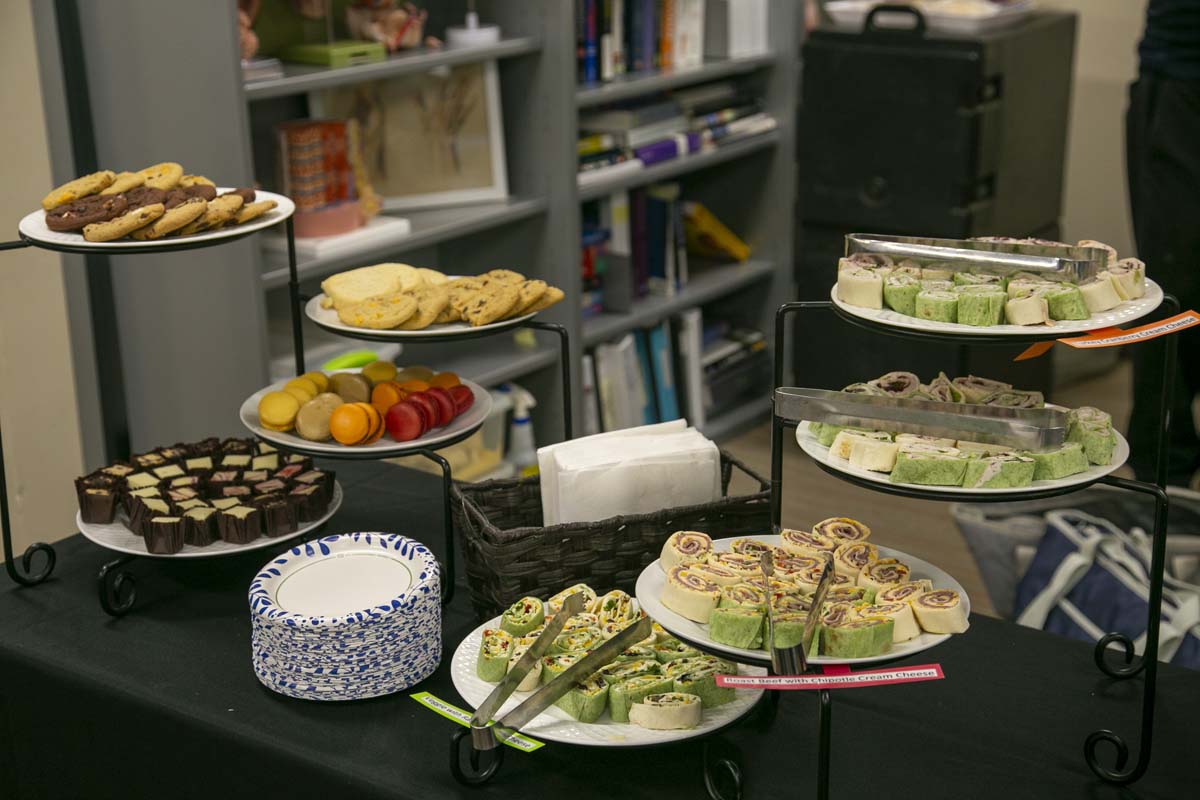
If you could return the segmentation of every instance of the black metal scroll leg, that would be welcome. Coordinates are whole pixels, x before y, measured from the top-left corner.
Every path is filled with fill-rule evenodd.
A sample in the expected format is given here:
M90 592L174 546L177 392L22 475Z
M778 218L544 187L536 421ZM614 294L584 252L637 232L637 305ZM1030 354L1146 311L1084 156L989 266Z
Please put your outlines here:
M0 536L3 542L3 553L6 570L12 581L22 586L34 586L44 581L52 573L56 563L56 553L53 547L43 542L32 543L24 552L20 560L21 568L18 569L12 543L2 437L0 435ZM35 557L39 552L45 555L45 563L37 571L33 567Z
M792 301L781 305L776 311L773 389L783 386L786 343L786 319L795 312L807 309L830 308L831 301Z
M136 582L132 574L124 569L124 566L133 560L135 556L123 556L105 564L100 570L97 577L97 586L100 604L105 612L113 617L122 617L130 611L136 601Z
M421 449L415 453L437 463L442 471L442 487L445 563L441 578L442 592L442 605L446 607L451 601L455 592L456 565L453 519L451 512L451 497L452 479L451 468L447 460L433 451Z
M460 729L452 735L449 761L451 773L459 783L469 786L479 786L491 779L502 765L504 758L504 746L497 746L489 751L476 750L471 742L471 729ZM468 758L469 769L464 769L461 742L466 739L470 748ZM485 764L482 768L481 763Z
M523 327L554 332L558 335L560 343L560 362L562 374L563 400L564 440L569 440L573 438L573 429L572 410L573 404L570 371L570 359L569 334L564 326L554 323L547 323L531 320L523 323Z
M288 248L289 282L289 289L291 308L294 356L297 376L306 373L304 349L302 320L303 316L302 299L300 294L295 247L293 218L289 216L286 221L286 232Z
M820 710L819 715L819 726L818 767L817 778L818 782L817 793L818 800L828 800L830 793L831 718L831 694L829 690L823 688L819 693Z
M710 740L706 739L703 742L702 756L703 760L703 777L706 790L711 800L741 800L743 787L742 771L739 764L732 758L718 755L713 753L714 748ZM723 784L728 784L731 793L723 792Z
M782 498L781 492L782 484L783 458L783 437L786 423L777 415L772 413L771 477L771 512L772 532L777 535L781 528Z

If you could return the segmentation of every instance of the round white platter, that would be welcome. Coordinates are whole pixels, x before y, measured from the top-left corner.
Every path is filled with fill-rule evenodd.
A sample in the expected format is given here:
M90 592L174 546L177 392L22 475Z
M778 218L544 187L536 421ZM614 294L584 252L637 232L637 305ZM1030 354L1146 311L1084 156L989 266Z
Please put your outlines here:
M666 577L657 559L643 570L636 583L636 595L641 608L665 629L681 640L699 645L708 650L725 654L734 659L767 664L771 659L766 650L753 650L731 646L712 641L708 634L708 626L688 619L665 607L660 600ZM810 664L867 664L889 661L925 651L949 639L951 634L932 634L923 632L908 642L895 643L887 653L877 656L851 659L815 656L808 659ZM929 563L894 549L878 546L880 557L898 558L911 567L910 581L926 578L932 581L934 589L952 589L958 593L965 608L970 614L970 601L963 587L945 571ZM732 539L713 540L713 549L716 553L729 550ZM776 535L761 535L752 538L778 546L781 538Z
M524 727L520 732L536 738L576 745L608 747L631 747L662 744L703 736L733 723L751 710L763 691L738 689L732 702L713 708L704 708L701 722L696 728L685 730L649 730L633 724L612 722L607 709L596 723L581 723L553 705ZM484 628L497 628L501 617L496 617L472 631L456 648L451 665L451 675L455 688L473 709L483 703L496 686L482 680L476 676L476 661ZM495 715L498 720L530 696L533 692L514 692ZM767 674L764 668L739 665L739 674L757 676Z
M375 329L361 328L345 324L339 318L335 309L322 307L321 303L326 298L323 293L310 299L305 306L305 312L308 318L321 327L331 332L352 337L368 335L374 340L392 339L401 340L450 338L451 337L473 337L514 327L536 316L536 312L515 317L480 326L473 326L463 321L431 325L422 330Z
M1092 314L1089 319L1056 321L1051 325L1020 325L1004 324L992 326L977 326L928 320L902 314L888 308L872 309L846 304L839 298L836 282L831 289L831 300L836 307L844 313L886 326L923 332L972 336L1022 336L1041 335L1066 336L1129 323L1154 311L1163 302L1163 291L1157 283L1147 277L1145 295L1141 298L1124 302L1109 311Z
M289 218L295 211L294 202L284 195L256 189L256 201L274 200L278 205L263 216L240 225L228 226L187 236L164 238L146 241L124 238L109 242L89 242L78 232L54 232L45 225L45 212L40 209L25 216L19 223L19 233L32 240L52 247L60 246L108 251L162 250L174 245L182 249L234 237L240 237L272 226ZM218 194L229 191L234 187L217 187Z
M303 523L295 532L273 537L260 537L246 544L235 544L219 540L203 547L185 544L181 551L171 554L150 553L146 548L143 538L132 532L124 523L125 515L123 510L118 510L118 517L110 524L83 523L80 513L76 514L77 528L86 538L109 550L143 557L172 559L217 557L250 551L272 546L302 535L316 529L330 519L338 510L344 498L340 485L335 481L333 495L326 513L315 522Z
M445 426L432 429L417 439L405 442L395 442L386 432L378 441L366 446L344 446L333 440L318 442L309 441L291 432L286 433L267 429L259 424L257 408L260 399L269 392L280 390L288 381L279 381L255 393L244 401L239 411L242 424L258 437L291 451L321 456L344 457L373 457L383 458L458 440L471 434L481 426L490 412L492 400L489 392L473 382L463 379L462 383L471 389L475 398L472 406ZM356 369L343 372L361 372Z
M959 486L896 484L890 480L890 474L871 471L853 465L846 459L831 454L829 449L819 443L806 421L796 427L796 440L803 451L815 460L840 472L871 482L890 486L901 485L909 489L920 491L924 490L940 494L962 494L965 500L974 495L1016 495L1037 493L1076 486L1088 485L1120 468L1130 456L1128 441L1119 433L1115 431L1117 440L1112 459L1108 465L1091 466L1085 471L1058 480L1037 480L1027 486L1011 488L971 488Z

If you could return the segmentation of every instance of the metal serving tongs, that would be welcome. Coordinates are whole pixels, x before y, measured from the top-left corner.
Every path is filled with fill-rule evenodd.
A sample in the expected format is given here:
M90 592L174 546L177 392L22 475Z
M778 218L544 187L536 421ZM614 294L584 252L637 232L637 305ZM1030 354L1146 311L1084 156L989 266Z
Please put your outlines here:
M774 397L776 415L794 422L817 421L836 425L959 439L964 439L1025 450L1042 451L1059 446L1066 440L1067 412L1053 408L1024 409L888 397L806 388L777 388Z
M767 550L761 554L760 565L764 579L768 628L767 646L771 656L772 669L776 675L801 675L807 670L807 658L821 614L821 610L835 574L832 559L826 556L826 562L812 598L812 602L802 634L802 640L799 644L785 648L776 648L774 632L774 610L771 602L770 581L774 573L773 556L771 551Z
M988 241L851 233L846 236L846 254L867 253L886 255L896 260L912 259L923 265L936 263L966 270L980 270L999 275L1006 275L1016 272L1029 272L1051 280L1083 282L1099 273L1107 266L1108 253L1102 248L1028 242Z
M500 720L492 723L492 717L508 698L561 632L567 620L583 610L583 593L575 593L568 597L558 613L517 663L475 712L470 721L470 732L472 743L471 766L478 771L479 752L493 751L494 760L488 767L474 776L465 775L458 758L459 742L468 731L460 731L454 736L451 757L451 770L459 781L469 785L481 784L489 779L500 765L503 751L498 745L552 705L580 682L614 659L629 646L650 636L653 624L649 617L644 617L608 640L539 689Z

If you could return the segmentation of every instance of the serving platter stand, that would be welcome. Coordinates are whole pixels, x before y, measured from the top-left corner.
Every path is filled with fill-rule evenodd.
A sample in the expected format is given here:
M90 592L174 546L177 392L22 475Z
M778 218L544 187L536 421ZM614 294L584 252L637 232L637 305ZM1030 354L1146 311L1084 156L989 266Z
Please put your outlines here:
M870 481L818 461L817 465L830 475L869 490L929 501L989 502L1037 499L1067 494L1098 484L1147 495L1155 500L1148 616L1144 654L1137 659L1133 642L1124 634L1115 631L1098 639L1092 657L1099 671L1113 680L1129 680L1143 673L1140 741L1135 762L1130 763L1130 747L1122 735L1110 729L1096 730L1084 740L1084 759L1094 774L1110 784L1125 785L1135 782L1146 772L1151 756L1168 510L1169 501L1165 488L1167 457L1167 422L1177 344L1174 336L1166 336L1163 349L1165 363L1159 397L1160 421L1155 447L1156 467L1154 483L1107 475L1093 481L1035 491L1010 492L1000 489L971 492L944 492L932 487ZM902 338L918 343L945 343L987 346L1024 344L1051 341L1061 335L1045 330L1018 335L959 335L948 332L922 331L895 327L845 312L829 300L787 302L776 311L773 389L782 388L789 319L802 313L833 313L843 321L874 333ZM772 532L778 534L781 528L783 479L783 451L786 431L793 432L802 421L782 414L773 392L771 464ZM818 744L815 795L823 800L830 796L830 738L832 699L829 689L819 689ZM1103 742L1115 749L1116 758L1112 768L1103 764L1097 751ZM1177 313L1180 305L1175 297L1165 294L1162 305L1171 314ZM1115 661L1107 655L1111 645L1123 650L1123 660Z

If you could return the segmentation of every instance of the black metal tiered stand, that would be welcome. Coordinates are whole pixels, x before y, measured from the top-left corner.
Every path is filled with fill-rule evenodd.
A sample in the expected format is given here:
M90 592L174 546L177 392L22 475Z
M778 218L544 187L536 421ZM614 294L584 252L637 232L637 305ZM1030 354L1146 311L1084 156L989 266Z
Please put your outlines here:
M76 244L55 242L32 238L21 232L18 240L0 243L0 251L31 247L72 254L95 255L124 255L178 252L227 244L271 227L262 226L216 238L182 239L156 244L135 244L108 243L101 248L83 242ZM13 551L2 441L0 437L0 529L6 571L14 582L25 587L36 586L51 576L56 563L56 552L50 544L36 541L21 554L19 567ZM416 448L379 455L346 455L302 448L290 448L318 458L375 459L405 455L420 455L434 462L441 468L445 557L443 573L443 604L449 603L454 594L455 564L452 518L450 508L451 468L447 460L432 449ZM559 337L562 374L565 436L572 437L572 400L570 380L568 334L564 326L527 319L477 332L469 331L436 335L426 333L414 341L427 342L469 339L493 335L519 327L555 332ZM136 581L126 566L139 556L123 555L103 565L97 576L98 599L104 611L114 617L123 616L132 609L136 600ZM308 298L301 296L296 259L293 219L290 215L285 219L294 352L297 375L306 372L303 339L303 304ZM397 337L365 330L360 332L338 331L344 336L372 341L397 341ZM468 438L479 429L477 425L452 438L438 442L436 448L442 449Z
M1151 572L1145 649L1141 658L1136 660L1133 642L1123 633L1108 633L1096 643L1093 655L1096 666L1114 680L1127 680L1144 672L1140 742L1136 762L1129 766L1129 748L1123 736L1109 729L1092 732L1084 741L1084 757L1091 771L1106 782L1124 786L1138 780L1147 770L1151 755L1169 495L1165 491L1168 415L1177 345L1173 336L1167 336L1163 350L1165 362L1160 399L1160 425L1156 447L1156 483L1105 476L1094 481L1036 492L1011 493L1000 490L976 493L947 492L866 480L817 461L817 465L830 475L864 488L922 500L985 502L1035 499L1067 494L1097 483L1148 495L1155 499ZM1059 336L1048 332L1016 336L962 335L897 328L847 313L830 301L798 301L785 304L777 310L775 327L774 388L782 387L788 318L802 311L831 311L844 321L870 331L920 342L937 342L964 345L1010 345L1053 340ZM773 533L781 530L784 431L796 428L802 420L783 417L777 411L773 414L772 433L771 487ZM819 690L817 796L824 800L830 793L830 731L832 708L830 690ZM1117 755L1113 769L1102 765L1096 750L1103 741L1112 744ZM1110 645L1119 645L1124 653L1123 663L1112 663L1106 653ZM1178 311L1179 303L1173 296L1165 295L1163 304L1172 314Z

